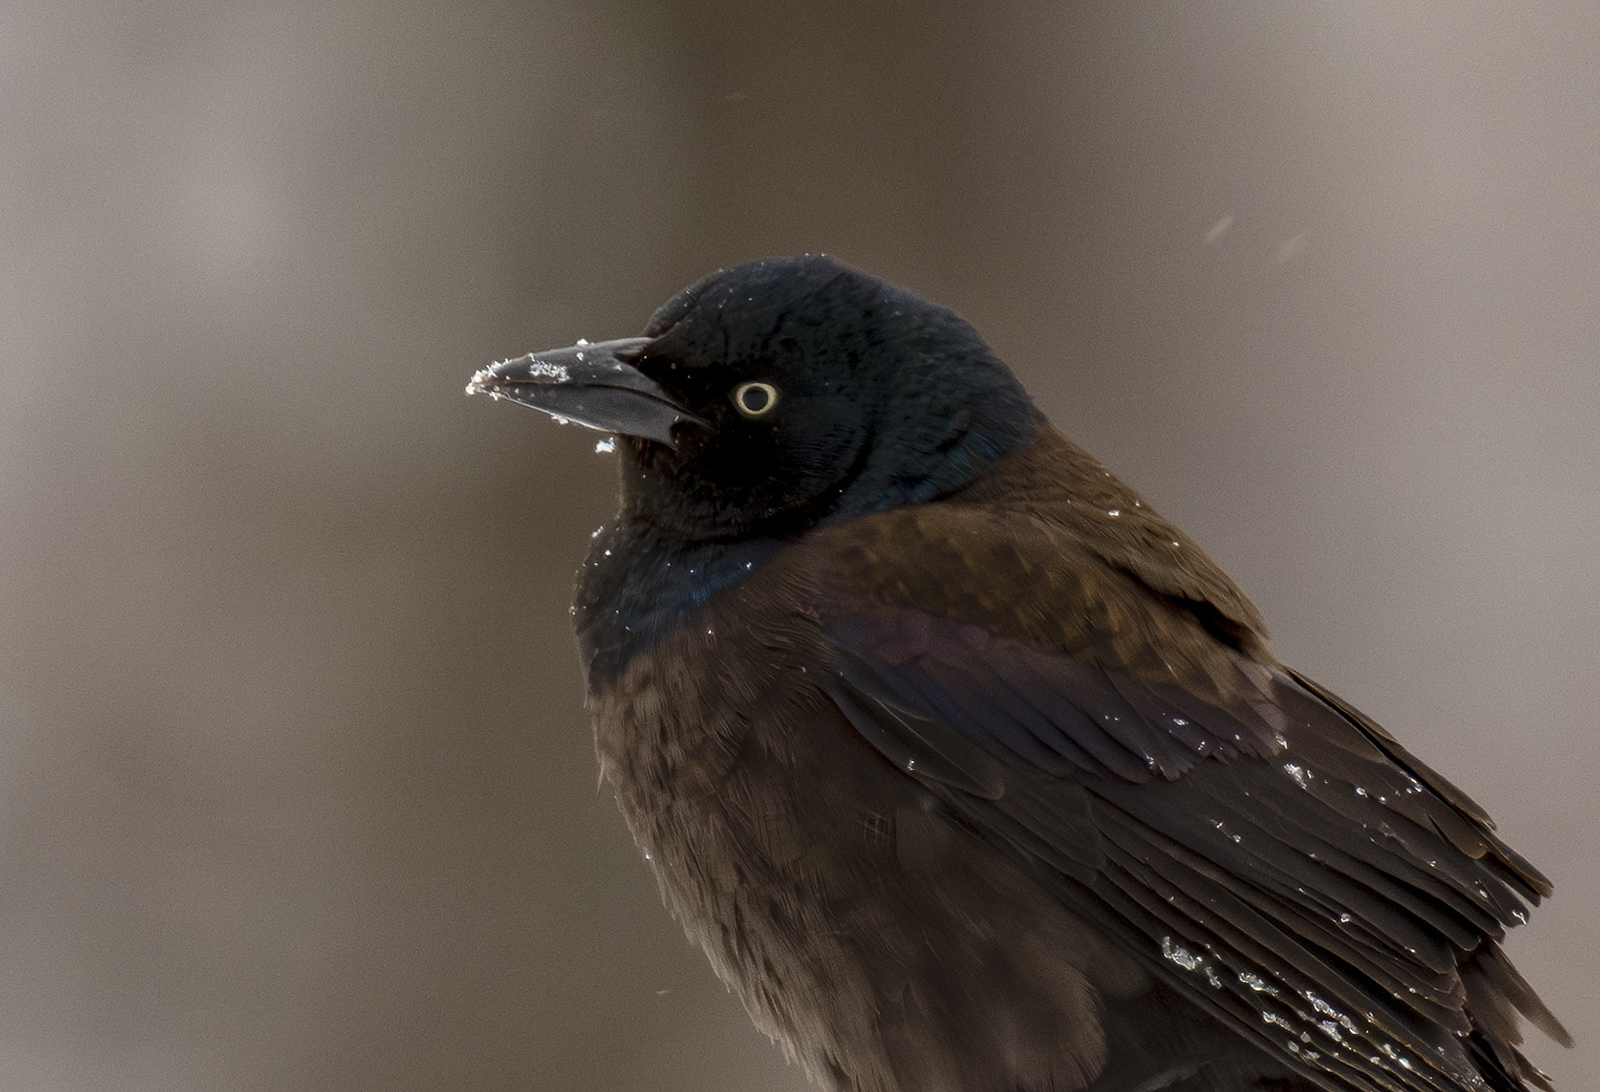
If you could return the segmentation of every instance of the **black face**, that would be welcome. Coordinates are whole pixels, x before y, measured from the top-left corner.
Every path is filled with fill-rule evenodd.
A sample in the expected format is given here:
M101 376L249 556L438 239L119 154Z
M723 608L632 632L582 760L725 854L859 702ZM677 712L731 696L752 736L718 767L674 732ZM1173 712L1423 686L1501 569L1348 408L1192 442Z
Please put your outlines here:
M645 332L653 337L633 363L705 424L684 424L674 431L678 449L636 439L630 446L639 474L624 476L625 501L642 516L680 531L713 536L805 526L825 516L859 473L884 400L883 377L862 368L867 346L861 332L872 303L841 267L814 259L793 270L780 263L713 276L659 309Z
M627 436L623 513L687 537L701 539L793 534L820 521L928 499L949 491L1031 436L1041 420L1020 387L970 326L943 308L823 256L760 261L714 274L667 302L652 318L642 339L585 346L505 362L477 374L469 390L486 391Z

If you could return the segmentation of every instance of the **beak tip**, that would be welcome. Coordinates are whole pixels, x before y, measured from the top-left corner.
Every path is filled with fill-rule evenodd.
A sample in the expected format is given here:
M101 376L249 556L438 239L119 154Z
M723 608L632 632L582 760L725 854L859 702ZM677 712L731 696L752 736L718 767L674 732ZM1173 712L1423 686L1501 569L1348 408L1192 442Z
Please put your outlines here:
M680 422L705 423L674 401L660 386L628 361L651 340L643 337L595 343L582 342L569 348L536 353L496 362L473 372L465 388L466 394L487 394L492 400L504 399L546 412L562 424L576 423L599 431L653 440L676 450L678 446L671 430Z

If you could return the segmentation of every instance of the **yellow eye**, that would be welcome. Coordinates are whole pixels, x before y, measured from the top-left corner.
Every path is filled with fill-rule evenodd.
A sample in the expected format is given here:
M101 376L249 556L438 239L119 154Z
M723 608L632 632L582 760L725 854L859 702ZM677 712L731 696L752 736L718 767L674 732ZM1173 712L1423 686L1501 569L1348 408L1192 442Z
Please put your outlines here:
M737 410L746 418L755 419L768 415L778 403L779 393L776 387L770 384L761 382L747 382L739 385L731 392L731 399Z

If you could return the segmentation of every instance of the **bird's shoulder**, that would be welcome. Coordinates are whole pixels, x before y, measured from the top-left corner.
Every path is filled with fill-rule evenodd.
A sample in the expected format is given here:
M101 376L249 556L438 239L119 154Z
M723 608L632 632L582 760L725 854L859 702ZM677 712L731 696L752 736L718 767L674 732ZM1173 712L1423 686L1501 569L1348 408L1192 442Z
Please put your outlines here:
M1043 426L1034 441L938 502L892 509L817 529L786 552L775 584L808 586L825 614L905 608L978 626L994 636L1124 669L1151 682L1179 685L1218 698L1237 688L1236 654L1271 663L1265 627L1254 605L1201 549L1105 467L1050 426Z

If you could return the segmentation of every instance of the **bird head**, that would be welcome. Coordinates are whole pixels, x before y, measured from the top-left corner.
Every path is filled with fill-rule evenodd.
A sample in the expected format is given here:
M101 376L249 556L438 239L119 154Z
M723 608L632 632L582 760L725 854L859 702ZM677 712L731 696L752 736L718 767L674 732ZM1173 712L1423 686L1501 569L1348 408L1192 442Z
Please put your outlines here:
M971 326L946 309L823 255L762 260L712 274L657 309L640 338L580 345L499 363L475 373L468 391L503 397L624 438L623 502L625 515L695 539L794 534L818 523L945 495L1031 438L1043 419L1020 386Z

